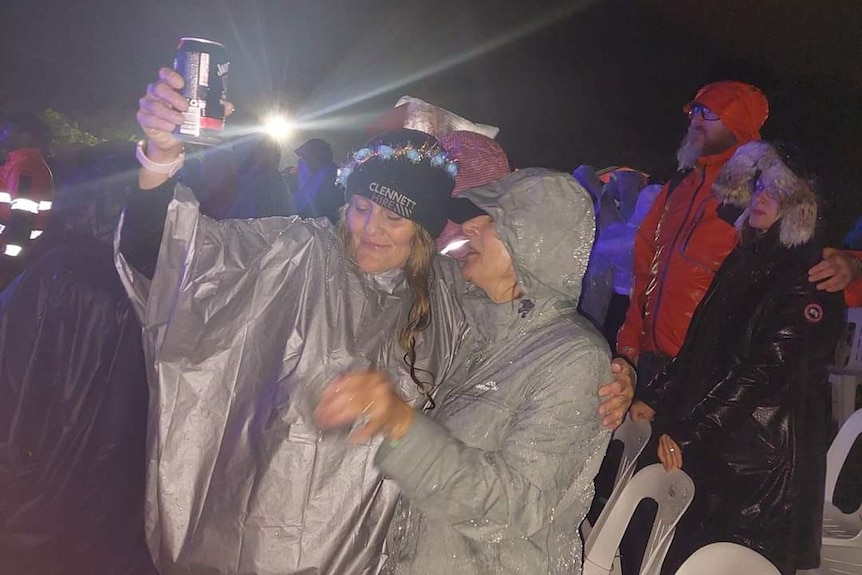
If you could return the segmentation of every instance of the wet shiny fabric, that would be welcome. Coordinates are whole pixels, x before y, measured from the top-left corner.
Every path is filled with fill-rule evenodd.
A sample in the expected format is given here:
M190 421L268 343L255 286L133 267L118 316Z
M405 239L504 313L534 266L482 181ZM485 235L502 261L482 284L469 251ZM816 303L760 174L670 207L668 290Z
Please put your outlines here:
M806 271L821 259L821 249L813 242L787 249L779 243L777 224L761 240L743 242L727 257L693 318L681 352L638 396L657 410L654 435L667 433L682 446L683 468L695 480L697 506L703 510L699 521L705 541L733 541L753 548L771 560L785 574L818 566L825 472L828 397L827 368L843 325L843 296L816 290Z
M328 224L291 217L217 223L202 216L190 191L179 185L168 211L159 259L152 283L129 266L117 251L117 267L143 321L151 387L147 531L151 552L163 574L317 574L346 575L374 573L398 491L391 482L384 482L372 463L377 441L357 447L345 441L346 432L322 434L313 427L312 411L324 386L345 370L372 366L388 371L404 397L416 404L420 398L395 339L396 328L407 314L412 299L400 270L372 276L359 273L344 258L340 243ZM440 378L447 370L464 325L455 296L464 286L453 261L435 260L432 287L434 322L418 337L418 366Z
M156 575L144 538L144 504L147 383L140 327L112 264L112 249L93 237L69 235L42 245L42 253L0 296L0 573L28 575Z
M578 530L593 497L593 481L609 439L596 414L598 385L611 379L609 350L602 336L575 309L594 234L594 219L589 196L567 175L528 168L465 195L490 214L513 260L524 296L514 302L495 304L479 289L467 295L463 303L470 327L452 374L440 385L437 410L420 416L398 445L383 444L376 457L382 470L400 485L403 495L386 543L390 555L383 572L391 574L556 574L581 572L581 545ZM503 197L496 185L515 187Z
M726 221L719 213L719 202L712 192L712 185L720 170L734 152L734 148L720 154L702 157L697 168L678 181L672 180L665 185L637 232L634 247L632 301L618 337L617 351L635 362L642 351L659 352L673 357L678 353L695 309L706 292L723 260L736 244L737 236L732 220Z

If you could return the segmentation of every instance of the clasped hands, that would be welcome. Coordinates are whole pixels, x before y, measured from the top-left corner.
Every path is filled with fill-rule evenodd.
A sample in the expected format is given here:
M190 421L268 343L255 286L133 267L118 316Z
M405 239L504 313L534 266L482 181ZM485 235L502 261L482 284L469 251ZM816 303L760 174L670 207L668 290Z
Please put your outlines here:
M386 373L378 370L353 371L337 378L326 387L314 412L315 421L321 429L328 430L346 427L359 423L349 436L349 440L355 443L366 442L380 432L390 440L397 441L404 437L415 419L416 413L413 407L399 396ZM622 360L615 360L612 365L613 381L600 387L598 394L602 400L599 410L603 425L612 430L619 426L629 408L634 392L634 377L630 366Z

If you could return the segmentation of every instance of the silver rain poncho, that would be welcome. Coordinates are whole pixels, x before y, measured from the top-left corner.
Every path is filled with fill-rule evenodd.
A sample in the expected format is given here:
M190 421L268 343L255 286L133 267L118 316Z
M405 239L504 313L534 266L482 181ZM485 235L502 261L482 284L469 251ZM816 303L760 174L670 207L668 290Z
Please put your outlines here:
M312 413L323 387L345 370L372 367L387 370L403 396L417 406L421 399L395 338L413 300L400 269L372 276L358 272L345 258L341 244L329 226L295 217L216 222L201 215L191 191L179 185L168 210L156 272L151 282L129 266L117 248L116 262L125 286L142 320L150 380L146 532L150 549L162 574L318 574L345 575L374 573L397 496L396 485L382 480L372 461L378 441L354 447L345 440L346 432L322 434L313 426ZM455 294L464 286L454 262L441 258L434 262L432 286L433 322L418 338L418 366L441 378L449 368L464 324Z
M395 445L383 444L376 457L379 467L402 488L402 499L388 538L389 557L383 572L401 574L536 575L581 573L581 545L578 529L593 499L593 479L602 461L609 436L597 416L599 385L611 380L609 351L602 335L575 311L594 235L594 216L589 196L569 175L529 168L463 194L493 217L498 233L511 256L523 297L510 303L495 304L479 289L462 300L470 328L451 375L443 381L437 395L438 409L419 415L405 437Z

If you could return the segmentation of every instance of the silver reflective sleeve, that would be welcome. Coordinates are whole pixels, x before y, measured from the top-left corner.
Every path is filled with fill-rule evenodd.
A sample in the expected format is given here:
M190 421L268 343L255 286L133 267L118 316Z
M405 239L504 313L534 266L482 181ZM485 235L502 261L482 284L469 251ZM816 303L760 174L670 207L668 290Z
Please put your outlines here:
M148 283L115 251L118 270L143 322L150 383L147 497L147 534L151 552L161 573L299 573L308 571L343 575L371 573L376 567L397 495L395 486L382 478L372 463L377 441L356 447L345 441L345 432L323 434L314 427L311 415L323 386L344 371L374 365L389 372L403 397L417 404L421 400L394 335L413 302L401 270L375 275L360 274L346 259L338 239L328 225L295 217L216 222L200 215L192 192L179 186L168 210L155 276ZM418 337L418 368L437 383L450 367L464 324L458 297L463 287L456 265L448 260L436 260L431 284L433 324Z

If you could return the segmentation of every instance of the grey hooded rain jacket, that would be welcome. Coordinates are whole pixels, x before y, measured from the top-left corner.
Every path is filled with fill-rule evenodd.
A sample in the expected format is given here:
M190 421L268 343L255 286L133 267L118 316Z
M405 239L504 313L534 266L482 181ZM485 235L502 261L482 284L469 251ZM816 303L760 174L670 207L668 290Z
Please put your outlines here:
M388 371L404 397L417 405L421 397L409 374L395 336L413 300L400 270L374 275L359 273L345 258L340 242L327 224L295 217L216 222L201 215L191 191L179 185L168 209L156 272L151 281L131 267L116 247L118 271L143 323L150 382L146 534L151 551L161 574L348 575L374 573L397 496L396 485L383 481L372 461L378 442L354 448L345 439L346 432L322 434L313 426L312 413L322 388L345 370L374 367ZM456 296L464 287L455 263L441 258L434 262L432 285L433 322L418 338L418 367L439 378L449 370L464 324ZM115 243L120 246L122 222Z
M511 257L524 296L513 302L497 305L478 289L463 300L470 327L451 375L443 381L437 395L438 409L418 417L408 433L397 445L383 444L376 456L379 467L402 488L402 498L387 541L390 555L383 572L402 574L568 574L581 572L581 546L578 529L593 499L593 480L603 458L609 436L596 416L599 384L611 380L609 351L602 335L575 311L594 235L594 217L590 197L569 175L529 168L463 195L490 214Z

